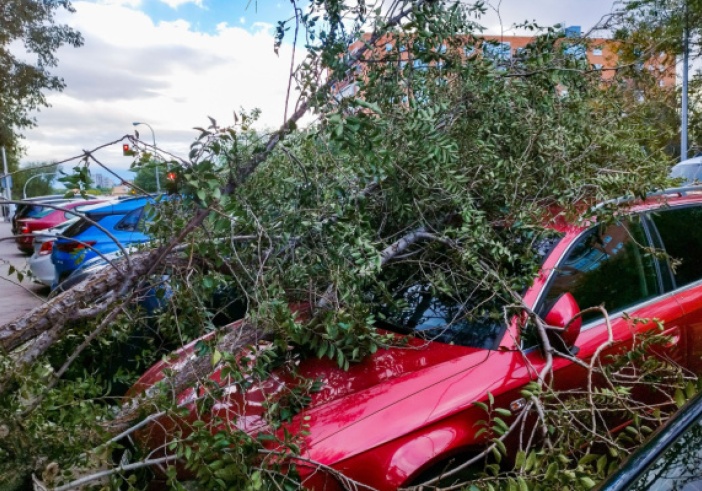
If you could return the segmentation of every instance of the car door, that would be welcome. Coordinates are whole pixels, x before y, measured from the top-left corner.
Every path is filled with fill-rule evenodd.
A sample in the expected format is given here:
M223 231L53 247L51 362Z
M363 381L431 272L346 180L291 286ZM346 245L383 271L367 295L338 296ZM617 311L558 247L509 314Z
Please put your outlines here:
M684 313L680 329L676 332L671 332L671 336L679 338L679 346L684 349L684 364L696 374L702 374L702 205L688 205L660 209L650 213L650 219L654 226L654 231L659 237L668 257L666 262L672 272L673 280L673 294Z
M602 305L608 314L613 344L599 354L604 364L609 356L629 350L638 335L657 328L656 318L665 321L665 329L679 332L683 314L680 305L666 289L662 276L662 267L655 255L650 253L651 233L645 218L636 216L629 219L598 225L581 234L558 263L538 301L536 310L543 318L554 303L564 293L572 293L582 313L583 327L573 354L588 363L602 345L608 341L610 332L602 312L594 308ZM554 384L556 389L566 390L585 386L587 370L562 357L554 359ZM681 362L684 352L673 340L664 347L666 355ZM532 350L527 356L537 369L544 364L544 356L537 350Z

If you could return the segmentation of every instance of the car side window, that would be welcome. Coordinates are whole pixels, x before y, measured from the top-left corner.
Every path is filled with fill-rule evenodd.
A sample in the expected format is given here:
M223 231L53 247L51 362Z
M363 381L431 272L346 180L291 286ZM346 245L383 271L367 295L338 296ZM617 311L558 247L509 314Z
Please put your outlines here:
M143 211L143 207L131 211L124 216L115 226L115 230L126 231L132 231L136 230Z
M659 295L659 289L654 257L643 248L648 245L642 225L638 220L629 220L610 224L599 225L587 231L581 236L556 268L550 282L539 312L543 317L561 294L568 292L572 294L581 310L601 305L611 314L622 311L629 307ZM583 314L583 323L603 317L599 310Z
M138 223L136 227L136 230L143 233L146 233L148 229L153 223L156 217L155 209L153 205L147 205L143 208L143 212L141 215Z
M698 280L702 279L702 229L699 225L702 219L702 207L694 206L664 209L651 214L651 218L657 229L669 258L669 263L673 269L676 286L680 287Z

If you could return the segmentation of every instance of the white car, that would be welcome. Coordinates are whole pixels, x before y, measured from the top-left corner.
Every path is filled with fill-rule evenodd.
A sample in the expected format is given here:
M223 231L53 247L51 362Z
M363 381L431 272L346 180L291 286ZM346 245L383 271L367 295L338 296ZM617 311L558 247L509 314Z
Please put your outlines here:
M77 221L80 217L75 217L60 224L55 227L43 230L33 232L34 240L34 251L31 257L26 261L36 281L48 286L52 286L55 280L56 274L55 267L51 260L51 255L54 242L57 236L62 234L64 230Z

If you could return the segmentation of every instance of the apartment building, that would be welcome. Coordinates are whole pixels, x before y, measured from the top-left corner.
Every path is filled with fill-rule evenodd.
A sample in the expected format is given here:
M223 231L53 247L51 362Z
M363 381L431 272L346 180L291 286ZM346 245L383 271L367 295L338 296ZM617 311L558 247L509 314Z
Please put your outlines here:
M605 38L588 38L586 43L582 38L580 26L571 26L565 29L565 37L561 42L564 46L563 54L578 59L586 59L591 70L600 72L602 81L606 83L615 80L622 67L619 54L621 46L620 42ZM462 45L463 57L480 56L491 59L498 63L506 66L512 63L519 63L520 55L536 37L530 36L484 35L477 41L467 39ZM676 81L674 58L664 53L660 53L655 56L635 64L633 68L649 71L661 87L675 87ZM402 45L396 50L394 37L387 35L378 41L372 55L363 58L382 58L384 53L399 55L398 63L401 69L410 63L414 69L421 70L427 69L428 63L420 59L413 59L408 49ZM357 63L346 72L346 76L334 85L332 91L338 100L357 94L358 89L355 80L367 70L363 63ZM363 41L357 41L350 46L349 53L352 58L370 37ZM445 53L447 49L446 44L430 48L440 54Z

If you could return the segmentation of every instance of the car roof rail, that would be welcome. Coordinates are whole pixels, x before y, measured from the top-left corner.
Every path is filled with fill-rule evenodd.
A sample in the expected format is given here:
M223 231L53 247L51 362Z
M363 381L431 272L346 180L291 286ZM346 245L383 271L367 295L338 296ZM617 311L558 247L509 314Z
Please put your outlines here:
M662 190L653 191L646 194L644 201L651 198L662 197L682 197L694 194L702 194L702 185L689 185L687 186L673 188L669 188ZM601 202L591 208L594 211L610 205L619 206L633 202L641 199L640 196L627 195L622 197L612 199Z

